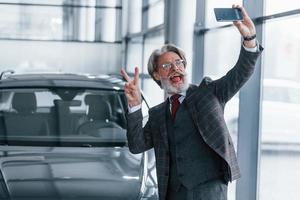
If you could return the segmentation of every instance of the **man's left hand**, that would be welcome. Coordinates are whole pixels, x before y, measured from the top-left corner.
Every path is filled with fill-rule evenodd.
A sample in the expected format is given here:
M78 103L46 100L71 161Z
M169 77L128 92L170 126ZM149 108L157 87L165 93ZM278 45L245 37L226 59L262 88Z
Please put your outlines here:
M231 6L234 8L239 8L241 11L243 17L243 21L235 21L232 23L236 26L240 33L243 38L248 37L250 37L256 34L256 31L255 26L253 22L247 13L245 9L242 6L236 5ZM255 38L249 41L246 41L245 39L244 43L245 47L252 48L256 46L256 40Z

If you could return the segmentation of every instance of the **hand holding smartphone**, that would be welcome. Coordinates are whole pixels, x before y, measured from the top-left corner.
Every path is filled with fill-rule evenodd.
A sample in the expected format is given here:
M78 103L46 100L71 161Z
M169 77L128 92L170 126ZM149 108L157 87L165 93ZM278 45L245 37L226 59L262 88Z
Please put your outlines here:
M218 22L222 22L237 21L243 21L243 17L241 11L241 9L237 8L214 8L215 15Z

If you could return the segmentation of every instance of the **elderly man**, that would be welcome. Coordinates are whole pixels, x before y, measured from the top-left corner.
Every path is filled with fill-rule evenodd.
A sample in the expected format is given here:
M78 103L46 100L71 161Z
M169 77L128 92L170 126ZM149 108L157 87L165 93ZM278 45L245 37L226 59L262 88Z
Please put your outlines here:
M240 173L232 141L225 123L223 115L226 102L233 97L253 73L256 61L262 50L255 38L256 31L253 23L243 7L232 5L241 9L244 20L234 22L244 40L237 63L226 75L215 81L205 77L199 86L189 85L186 76L186 59L182 50L175 46L168 44L153 52L149 59L148 66L148 72L154 80L166 93L168 97L165 101L149 110L149 119L146 125L142 128L141 96L139 86L139 70L135 67L135 76L132 80L122 68L121 73L127 81L124 88L129 107L127 136L129 148L132 153L140 153L153 148L155 152L159 194L160 200L227 200L227 187L228 181L232 181L240 177Z

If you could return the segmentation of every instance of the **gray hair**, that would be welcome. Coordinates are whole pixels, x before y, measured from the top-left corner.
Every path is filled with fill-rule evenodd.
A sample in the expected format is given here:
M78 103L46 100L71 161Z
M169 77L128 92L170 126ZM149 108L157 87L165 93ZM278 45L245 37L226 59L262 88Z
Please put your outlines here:
M156 83L161 87L161 81L155 79L153 73L154 75L154 72L158 71L158 60L161 55L167 52L173 52L177 54L181 59L185 61L185 68L187 61L186 60L185 53L178 47L172 44L167 44L158 49L154 50L149 58L148 63L148 72L149 74Z

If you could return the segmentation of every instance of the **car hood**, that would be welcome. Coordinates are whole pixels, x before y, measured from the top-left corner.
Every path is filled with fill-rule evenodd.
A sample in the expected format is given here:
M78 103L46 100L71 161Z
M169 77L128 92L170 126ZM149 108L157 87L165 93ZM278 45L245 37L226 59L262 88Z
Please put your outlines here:
M142 159L142 155L133 155L129 153L128 148L69 148L59 147L55 148L37 147L18 147L0 146L0 167L1 171L0 178L0 199L83 199L87 200L91 199L118 200L137 199L140 191L142 176L141 163Z

